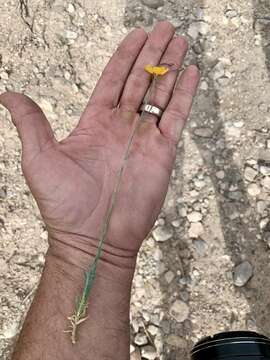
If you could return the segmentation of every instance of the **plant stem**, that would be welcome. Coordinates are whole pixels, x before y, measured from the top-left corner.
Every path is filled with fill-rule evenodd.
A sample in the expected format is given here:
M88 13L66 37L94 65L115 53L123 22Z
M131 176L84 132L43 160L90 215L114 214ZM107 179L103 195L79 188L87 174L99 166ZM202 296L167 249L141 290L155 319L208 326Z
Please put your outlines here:
M127 164L128 159L131 151L133 141L140 122L144 120L146 113L147 112L143 111L135 124L134 128L130 135L123 158L122 164L118 172L115 188L114 188L111 199L110 204L105 215L102 225L100 238L96 255L93 261L88 270L85 274L85 279L83 291L76 304L75 310L72 316L68 317L69 323L69 329L64 332L71 333L71 340L72 344L76 344L77 338L76 338L78 326L82 323L87 319L87 310L90 294L96 275L96 270L98 261L102 255L103 245L107 237L110 221L113 211L115 207L120 188L122 177ZM147 104L151 98L156 84L157 76L154 76L148 92L144 102Z

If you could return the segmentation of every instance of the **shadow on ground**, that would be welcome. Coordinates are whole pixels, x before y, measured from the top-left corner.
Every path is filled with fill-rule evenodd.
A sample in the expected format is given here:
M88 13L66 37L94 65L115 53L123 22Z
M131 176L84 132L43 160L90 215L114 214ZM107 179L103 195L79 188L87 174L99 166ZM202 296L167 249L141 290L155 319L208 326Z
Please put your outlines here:
M190 129L190 135L197 147L204 162L202 168L204 173L210 176L215 191L215 195L220 217L220 222L224 239L226 244L227 253L236 266L245 259L252 264L254 271L253 279L244 288L235 289L244 295L250 306L250 313L246 315L246 327L249 328L256 324L259 331L270 336L270 324L268 320L270 308L269 293L264 289L270 289L269 257L266 244L260 234L256 212L249 202L241 170L234 160L234 153L239 151L238 147L227 143L225 133L224 122L220 115L219 92L216 83L211 76L211 72L217 63L211 63L204 52L206 43L199 38L198 42L193 43L190 60L196 61L201 69L202 77L208 80L208 91L198 96L195 103L193 114L197 129L207 129L202 137L195 135L194 129ZM181 351L171 344L166 343L166 339L169 334L174 334L180 337L192 332L192 323L188 320L179 324L170 317L169 310L172 303L176 297L182 299L188 304L189 298L187 287L190 280L190 259L191 255L189 247L190 240L176 229L174 245L164 243L158 246L162 249L166 271L182 266L182 281L178 282L178 287L173 284L168 285L164 280L164 274L160 275L160 285L163 291L162 308L166 314L161 325L164 330L164 359L176 360L181 359L188 359L191 344L184 342ZM175 5L175 2L167 2L162 13L152 9L148 10L135 0L127 3L125 25L132 27L138 25L151 26L157 20L168 19L177 24L179 33L185 33L189 27L190 16L197 7L195 1L183 1L182 5ZM270 72L270 5L269 0L261 1L254 1L254 18L257 22L259 16L264 17L263 24L260 28L262 36L267 65ZM179 148L174 177L172 183L172 191L177 198L182 198L182 186L174 183L176 179L183 181L182 168L184 153L184 146ZM174 210L165 213L166 222L170 223L174 218L179 217L177 205ZM219 171L225 171L225 179L219 180L216 175ZM180 229L186 228L185 220L181 220ZM171 289L179 289L179 294L171 293ZM226 329L230 330L230 323Z
M269 298L270 280L269 251L266 251L263 245L263 241L267 235L268 226L261 232L261 245L255 248L253 259L255 276L252 282L256 288L256 298L250 299L251 312L254 319L259 330L270 337L270 324L269 320L270 308L270 296ZM253 0L254 28L254 34L260 34L261 38L261 45L265 55L265 62L270 80L270 4L269 0Z

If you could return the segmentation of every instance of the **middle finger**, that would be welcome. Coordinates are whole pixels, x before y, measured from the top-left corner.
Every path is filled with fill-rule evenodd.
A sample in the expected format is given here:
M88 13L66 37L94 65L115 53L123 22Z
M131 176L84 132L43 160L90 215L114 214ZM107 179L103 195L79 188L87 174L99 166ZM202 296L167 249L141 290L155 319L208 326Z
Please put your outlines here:
M148 89L151 79L151 77L144 69L146 65L158 65L161 58L167 47L174 35L175 29L169 22L165 21L157 24L151 33L135 63L135 64L127 80L120 102L121 107L129 111L138 112L140 106Z

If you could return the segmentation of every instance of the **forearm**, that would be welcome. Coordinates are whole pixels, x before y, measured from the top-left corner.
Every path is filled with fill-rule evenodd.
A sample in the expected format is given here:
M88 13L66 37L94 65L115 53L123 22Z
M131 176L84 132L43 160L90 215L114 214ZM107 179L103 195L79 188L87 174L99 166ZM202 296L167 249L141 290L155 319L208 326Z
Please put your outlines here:
M96 279L90 296L87 314L87 320L79 326L76 345L71 344L70 334L64 332L68 327L69 323L67 318L73 314L75 306L75 298L81 294L84 282L84 272L94 258L85 253L79 254L75 249L73 258L63 260L61 248L48 252L45 266L38 290L25 322L13 356L13 360L36 360L41 359L52 360L110 359L125 360L129 359L129 317L130 291L135 263L135 258L132 265L124 259L120 265L115 266L113 259L105 254L98 265Z

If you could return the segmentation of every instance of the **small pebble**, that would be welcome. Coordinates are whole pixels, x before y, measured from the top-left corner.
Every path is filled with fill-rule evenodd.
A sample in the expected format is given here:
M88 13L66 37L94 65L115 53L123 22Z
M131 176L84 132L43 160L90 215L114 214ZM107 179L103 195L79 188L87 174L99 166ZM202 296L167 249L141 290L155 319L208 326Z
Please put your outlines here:
M138 333L138 335L137 333L134 339L134 343L139 346L146 345L148 343L148 339L146 335L142 333Z
M233 122L233 126L237 128L242 128L244 126L244 122L241 120Z
M224 179L225 175L225 172L223 170L219 170L221 171L216 172L216 177L221 180Z
M259 169L260 173L265 176L270 176L270 166L260 166Z
M78 35L76 32L68 30L66 30L65 33L65 37L70 40L74 40L77 39Z
M237 266L235 268L233 272L233 281L236 286L241 287L242 287L249 281L253 274L253 270L252 265L247 261L245 261L243 262Z
M54 110L52 105L49 101L49 100L42 98L39 103L44 112L53 113Z
M203 234L204 232L204 228L202 224L203 223L197 222L195 223L191 223L191 225L189 229L189 237L193 238L197 238Z
M130 360L141 360L141 354L139 349L137 349L131 353L130 356Z
M166 272L164 276L167 283L170 284L174 278L174 274L173 272L169 270L170 271Z
M195 239L193 242L193 244L198 255L201 256L201 257L205 255L206 247L206 242L204 240L200 239Z
M197 128L194 130L194 134L199 137L205 138L209 138L213 135L213 131L209 128Z
M142 3L150 8L156 9L160 7L164 6L164 0L142 0Z
M188 220L192 223L196 223L201 221L202 219L202 214L200 212L194 211L190 213L187 216Z
M9 79L9 75L6 71L2 71L0 74L0 78L3 80L8 80Z
M265 218L261 220L259 224L261 229L264 230L267 226L268 228L269 223L269 219L267 218Z
M270 150L266 149L268 150L261 150L259 153L258 161L263 164L266 165L266 164L268 165L269 164L270 166Z
M5 188L0 188L0 199L3 200L6 198L7 194L7 192Z
M251 167L247 166L249 167L246 167L244 172L244 176L247 181L252 182L255 178L257 175L257 171Z
M257 204L257 209L258 213L263 214L267 207L265 202L263 201L258 201Z
M172 223L173 226L177 228L178 227L179 227L181 223L180 224L180 220L173 220Z
M159 328L153 325L149 325L147 329L150 335L154 336L158 333L159 329Z
M231 19L238 16L238 15L237 11L232 9L228 9L225 14L227 18Z
M264 178L261 182L263 188L267 190L270 190L270 176L268 176Z
M187 345L187 341L182 337L176 336L178 335L170 334L169 336L165 338L165 342L169 345L175 347L175 348L186 349Z
M14 338L17 334L19 330L19 324L16 322L14 322L14 323L10 325L7 329L3 331L3 336L5 339L9 339Z
M206 81L202 81L200 85L200 89L204 91L207 91L208 89L208 83Z
M248 186L247 190L249 194L250 195L254 197L258 196L259 195L261 191L258 185L256 184L252 184Z
M171 230L164 227L157 227L157 228L153 230L153 235L154 239L158 242L164 242L172 238L173 234Z
M155 360L157 358L157 354L155 348L152 346L146 346L141 348L141 354L143 358L150 360Z
M187 304L180 300L176 300L173 304L170 309L170 314L176 321L180 323L185 321L188 318L189 314L189 309L187 305Z
M187 32L190 37L194 40L196 40L199 34L199 30L198 23L196 22L194 23L192 23L189 27L188 32Z
M5 274L9 271L9 267L8 264L4 259L0 259L0 276L2 276L7 275Z
M71 4L68 4L67 11L70 13L74 13L75 12L75 8L73 4L69 3Z

